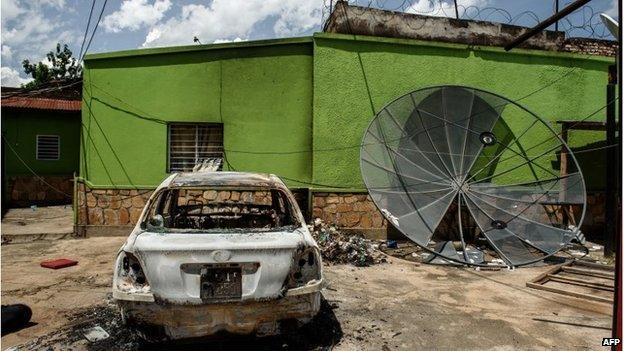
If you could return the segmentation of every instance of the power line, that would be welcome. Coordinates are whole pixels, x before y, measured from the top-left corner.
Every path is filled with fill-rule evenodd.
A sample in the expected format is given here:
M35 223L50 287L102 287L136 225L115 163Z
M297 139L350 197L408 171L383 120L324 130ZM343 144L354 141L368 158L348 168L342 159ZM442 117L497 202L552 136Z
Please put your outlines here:
M80 59L82 56L83 50L86 39L90 25L91 20L95 3L96 3L96 0L92 0L92 4L90 10L88 19L83 38L82 43L80 48L80 52L78 56Z
M83 62L84 57L87 53L100 22L108 1L109 0L104 0L104 2L99 15L98 19L92 32L86 47L83 54L80 58L79 62Z
M72 198L72 196L55 187L49 183L35 172L20 156L15 149L11 146L9 142L4 135L2 135L2 139L3 139L5 143L4 143L12 152L16 157L33 175L47 186L56 192L69 198Z

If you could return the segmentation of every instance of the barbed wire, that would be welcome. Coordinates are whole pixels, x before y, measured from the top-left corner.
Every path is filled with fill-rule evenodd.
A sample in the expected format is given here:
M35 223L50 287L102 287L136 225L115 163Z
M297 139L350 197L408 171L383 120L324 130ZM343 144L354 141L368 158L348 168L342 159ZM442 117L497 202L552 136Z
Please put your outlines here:
M453 0L428 0L424 1L412 0L393 1L385 0L350 0L349 4L355 13L363 12L370 8L391 11L438 17L444 17L455 18L455 10ZM534 11L528 10L513 14L506 9L500 7L488 6L481 7L474 5L465 6L460 3L457 4L457 9L460 19L475 20L525 26L534 26L550 15L554 14L554 0L553 2L553 12L540 15ZM565 33L567 38L582 37L597 39L614 39L600 18L600 11L596 11L591 5L586 5L559 21L558 30ZM324 28L337 1L333 0L324 0L322 11L322 27ZM560 9L567 6L570 2L560 3ZM412 29L411 23L404 23ZM374 17L375 13L368 13Z

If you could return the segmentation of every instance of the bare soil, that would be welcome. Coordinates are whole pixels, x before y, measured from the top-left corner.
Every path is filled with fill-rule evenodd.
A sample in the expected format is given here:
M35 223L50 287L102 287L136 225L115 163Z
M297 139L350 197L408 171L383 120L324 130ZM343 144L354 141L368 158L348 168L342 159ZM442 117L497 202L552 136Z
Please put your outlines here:
M1 337L2 350L18 345L20 350L115 350L188 349L223 350L233 349L266 350L405 350L424 349L447 350L541 350L559 349L574 350L601 350L601 339L610 335L611 306L527 288L525 283L546 270L548 266L495 271L478 271L468 268L421 265L391 258L386 263L365 267L355 267L351 265L327 265L324 270L327 281L321 313L311 324L296 332L277 337L259 339L227 336L205 343L154 345L143 345L123 326L115 308L109 301L113 262L117 251L125 239L121 237L100 237L85 239L46 241L2 246L2 304L26 303L34 310L30 327ZM57 258L78 259L79 265L58 270L41 269L39 262ZM112 336L107 339L90 344L84 337L84 331L98 324Z

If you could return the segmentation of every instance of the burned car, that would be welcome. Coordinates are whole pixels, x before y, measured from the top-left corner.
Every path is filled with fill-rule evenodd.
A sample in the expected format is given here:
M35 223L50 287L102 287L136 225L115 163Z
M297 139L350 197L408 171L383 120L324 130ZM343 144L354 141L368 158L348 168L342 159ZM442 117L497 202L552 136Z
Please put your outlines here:
M118 253L113 278L113 297L120 308L123 321L147 340L154 341L205 337L221 332L237 334L271 335L279 332L283 326L298 326L311 320L319 310L323 280L321 259L318 247L308 230L300 210L292 194L280 179L273 175L232 172L197 172L174 174L166 179L151 195L136 226Z

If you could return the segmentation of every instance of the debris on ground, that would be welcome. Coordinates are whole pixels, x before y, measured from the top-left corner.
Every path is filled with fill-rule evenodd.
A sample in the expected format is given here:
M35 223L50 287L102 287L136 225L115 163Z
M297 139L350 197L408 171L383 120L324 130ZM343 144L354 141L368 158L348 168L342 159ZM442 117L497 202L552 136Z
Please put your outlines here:
M357 234L347 234L339 230L334 226L329 225L317 217L308 227L312 235L318 244L321 251L322 258L328 262L342 264L349 263L358 266L367 266L386 262L386 258L379 250L378 244Z
M27 351L34 351L43 350L50 351L73 350L101 351L118 350L122 351L155 350L179 351L193 349L209 349L217 351L244 349L266 351L283 349L290 350L312 350L316 351L331 350L340 340L343 334L332 308L326 300L322 298L320 312L307 324L298 329L275 336L263 337L244 336L238 335L232 336L222 335L214 339L196 340L189 340L190 343L170 343L166 342L153 344L144 342L128 328L124 326L118 309L109 298L109 303L79 310L68 316L70 324L66 327L31 340L23 344L17 346L12 350Z
M58 259L40 262L40 266L46 268L54 269L54 270L68 267L73 266L78 264L78 261L62 258L63 259Z
M95 342L107 339L110 335L102 328L99 325L85 331L84 335L87 340L91 342Z
M19 351L50 350L64 350L72 348L85 349L92 351L101 351L116 350L127 351L140 349L141 343L138 337L123 325L119 311L109 298L106 304L78 310L67 316L70 322L68 326L31 340L18 346Z

